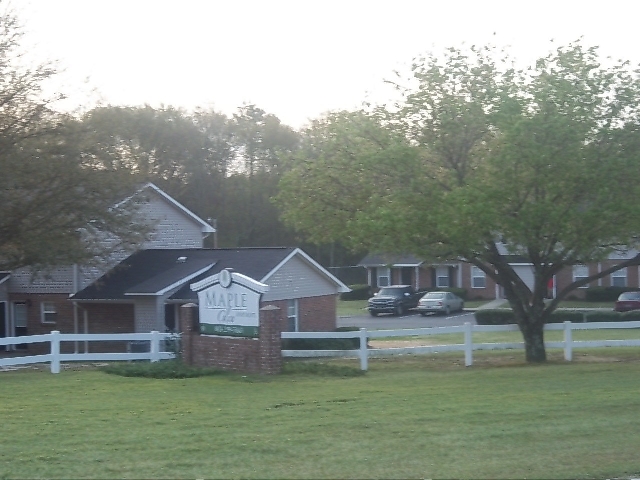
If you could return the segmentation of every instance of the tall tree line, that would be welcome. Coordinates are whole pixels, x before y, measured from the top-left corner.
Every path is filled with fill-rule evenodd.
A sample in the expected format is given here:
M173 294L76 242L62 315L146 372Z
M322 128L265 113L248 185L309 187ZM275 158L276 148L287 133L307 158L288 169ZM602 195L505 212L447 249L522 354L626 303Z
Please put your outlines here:
M148 105L141 107L108 106L96 108L73 120L76 129L85 132L84 161L98 171L109 171L114 174L135 179L139 182L151 181L201 217L216 223L218 235L208 239L208 246L229 247L275 246L300 245L328 267L356 262L359 255L350 253L344 248L330 241L311 245L292 229L282 223L279 207L271 200L278 194L281 176L291 168L291 159L302 146L305 135L284 124L275 116L254 105L243 105L230 117L212 109L190 112L172 107L154 108Z
M150 106L138 107L107 106L94 109L74 121L89 137L85 158L97 170L105 170L133 177L139 182L151 181L203 218L217 220L219 246L257 246L289 244L294 241L293 233L280 223L278 212L270 199L275 193L287 156L298 148L300 134L280 122L278 118L253 105L245 105L230 117L210 109L190 112L171 107L154 108Z

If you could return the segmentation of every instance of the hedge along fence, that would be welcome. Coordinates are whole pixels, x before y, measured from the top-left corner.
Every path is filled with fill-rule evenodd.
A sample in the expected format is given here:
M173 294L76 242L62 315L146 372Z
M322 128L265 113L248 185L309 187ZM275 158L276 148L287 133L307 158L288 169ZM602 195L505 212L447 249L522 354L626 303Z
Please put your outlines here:
M360 337L353 337L351 338L291 338L282 340L282 350L348 350L360 348ZM334 331L339 332L357 332L361 329L357 327L339 327Z
M601 322L611 322L640 321L640 310L621 313L607 310L578 310L555 310L546 323L549 324L555 324L567 321L574 323ZM484 309L475 312L476 323L479 325L507 325L516 323L515 316L512 310L506 309Z
M601 287L591 287L585 290L585 300L592 302L615 302L621 293L629 291L637 291L639 288L627 287L619 287L615 286Z
M391 355L420 354L428 354L444 352L464 352L464 366L471 366L473 362L473 352L479 350L525 349L523 342L494 343L473 343L473 334L484 332L515 332L519 330L518 325L474 325L468 322L463 325L443 327L434 327L414 329L386 330L378 330L368 331L362 327L359 331L329 332L284 332L280 335L283 339L359 339L359 348L348 350L282 350L283 357L311 358L316 357L359 357L361 370L368 370L368 358ZM574 323L566 321L561 324L545 325L544 330L559 330L564 332L564 339L560 341L545 341L545 348L563 348L565 360L572 361L574 348L629 347L640 347L640 339L620 340L597 340L573 341L573 331L580 330L640 329L640 321L630 322L612 322ZM462 332L465 341L461 344L445 344L420 346L383 348L371 348L368 344L368 339L391 337L424 336L433 336Z

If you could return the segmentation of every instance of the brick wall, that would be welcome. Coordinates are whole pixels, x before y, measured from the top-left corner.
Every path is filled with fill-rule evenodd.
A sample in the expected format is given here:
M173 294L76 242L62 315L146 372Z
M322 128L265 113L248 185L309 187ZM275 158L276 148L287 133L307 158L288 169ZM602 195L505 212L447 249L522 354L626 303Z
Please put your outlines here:
M279 373L282 365L281 348L281 310L274 306L263 307L260 311L260 331L259 338L241 338L203 335L199 334L194 317L197 306L190 304L180 308L180 324L182 328L182 357L184 362L191 365L203 367L212 367L224 370L249 373L272 374Z
M81 324L80 332L84 334L83 310L86 310L88 318L88 333L94 334L105 333L134 333L134 304L99 304L85 303L80 305L80 326Z
M34 335L47 334L54 330L58 330L64 333L74 333L74 324L73 305L68 299L68 294L11 294L10 301L14 303L26 303L27 307L27 335ZM54 303L57 313L55 323L43 323L42 316L42 304L45 302Z
M134 304L98 304L86 303L80 304L79 313L79 333L85 333L84 328L84 315L86 309L88 329L86 333L93 334L120 333L134 333ZM127 352L130 348L130 342L126 341L118 342L88 342L88 352ZM80 351L84 351L84 344Z
M488 276L485 276L485 288L472 288L472 265L465 263L461 263L461 270L460 274L461 278L461 287L467 290L467 300L482 299L496 299L496 284L494 280Z
M337 307L337 295L325 295L327 296L309 297L298 299L298 305L299 331L335 331L336 327ZM287 312L288 300L269 302L282 310L282 331L288 331L287 317Z
M19 294L11 294L9 300L13 303L25 303L27 314L27 325L26 332L21 334L29 336L35 335L48 334L52 331L57 330L64 333L74 333L74 318L73 305L68 299L68 294ZM50 353L50 343L34 343L32 344L26 344L21 350L33 355ZM55 307L57 313L55 322L43 322L42 308L44 302L52 303ZM68 353L73 351L73 345L63 343L61 349L62 353Z

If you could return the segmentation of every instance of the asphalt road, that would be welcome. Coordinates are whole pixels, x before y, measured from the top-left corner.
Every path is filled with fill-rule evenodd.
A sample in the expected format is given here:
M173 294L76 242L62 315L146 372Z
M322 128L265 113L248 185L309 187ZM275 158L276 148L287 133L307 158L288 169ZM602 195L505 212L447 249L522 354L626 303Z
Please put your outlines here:
M395 316L388 314L381 314L377 317L373 317L367 314L363 315L338 317L337 322L337 327L354 327L372 329L395 329L436 327L462 325L468 322L475 324L475 317L473 311L468 311L458 312L448 316L440 315L430 315L423 317L419 313L411 311L402 316Z

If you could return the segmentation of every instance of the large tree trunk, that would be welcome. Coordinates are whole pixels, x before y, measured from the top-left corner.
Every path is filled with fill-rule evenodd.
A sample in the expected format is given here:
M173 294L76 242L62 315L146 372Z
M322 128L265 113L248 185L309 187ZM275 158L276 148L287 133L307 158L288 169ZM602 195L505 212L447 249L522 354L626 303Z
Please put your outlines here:
M525 346L525 357L527 362L534 363L544 362L547 360L545 347L544 344L544 322L538 321L532 321L531 319L527 319L519 322L520 329L523 335Z

